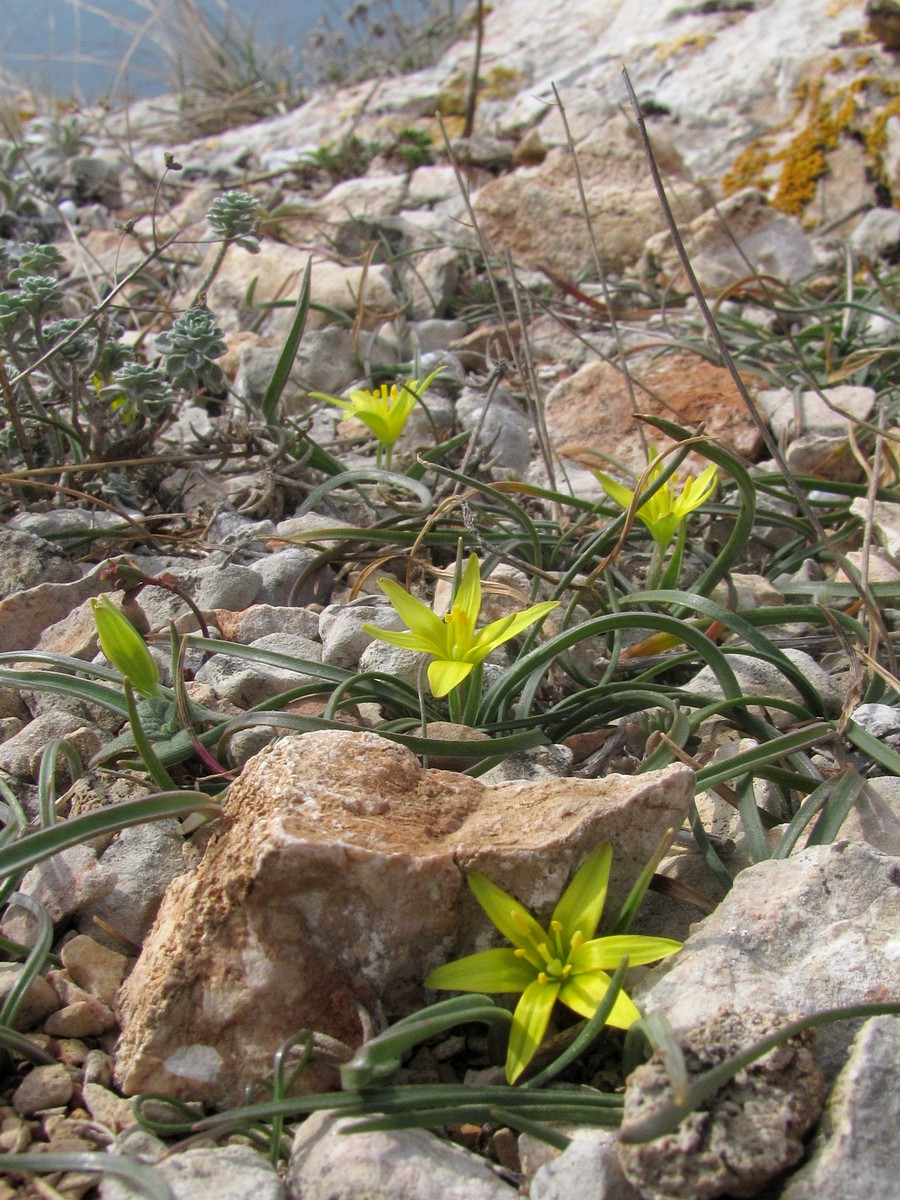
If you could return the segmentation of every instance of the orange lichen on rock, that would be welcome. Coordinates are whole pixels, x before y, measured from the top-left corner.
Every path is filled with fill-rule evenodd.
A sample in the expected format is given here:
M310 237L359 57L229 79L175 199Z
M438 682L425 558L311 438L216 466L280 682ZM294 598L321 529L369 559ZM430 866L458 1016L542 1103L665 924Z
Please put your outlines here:
M886 183L882 157L886 144L886 126L890 117L900 113L900 86L896 81L868 73L825 95L827 75L798 89L795 117L752 141L737 157L721 183L726 196L750 185L768 192L772 206L790 215L801 217L816 194L819 181L829 170L829 156L847 136L861 138L865 146L871 175ZM800 125L784 145L783 138L796 125ZM844 64L831 62L828 69L832 73Z

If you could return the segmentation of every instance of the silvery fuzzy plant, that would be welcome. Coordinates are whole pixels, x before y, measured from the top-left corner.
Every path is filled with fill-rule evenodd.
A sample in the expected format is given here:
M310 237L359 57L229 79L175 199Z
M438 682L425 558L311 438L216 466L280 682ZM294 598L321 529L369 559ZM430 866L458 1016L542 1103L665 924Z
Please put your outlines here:
M118 287L93 308L82 307L80 291L64 282L65 260L55 248L28 241L7 251L0 261L0 348L6 361L0 367L0 409L6 417L2 448L12 466L19 460L29 469L52 463L105 461L137 454L151 442L182 394L204 389L218 396L226 390L225 375L216 361L227 349L213 313L200 301L176 318L169 329L156 338L161 357L156 363L144 361L122 341L124 326L109 313ZM204 279L204 290L212 282L231 243L253 254L259 249L256 237L257 201L247 193L230 192L214 201L208 212L209 225L222 242ZM104 473L100 487L111 486L109 472Z

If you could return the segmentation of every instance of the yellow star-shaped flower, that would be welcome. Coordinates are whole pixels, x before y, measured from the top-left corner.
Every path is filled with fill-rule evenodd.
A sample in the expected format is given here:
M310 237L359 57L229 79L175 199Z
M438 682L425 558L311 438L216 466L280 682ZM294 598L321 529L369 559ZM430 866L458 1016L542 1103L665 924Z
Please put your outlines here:
M407 626L407 631L396 632L365 624L364 630L381 641L403 648L426 653L434 657L428 668L428 680L433 695L438 698L445 696L466 679L473 669L493 650L544 616L558 605L558 601L541 602L518 613L493 621L478 632L475 627L480 611L482 594L478 559L474 554L468 559L460 586L449 613L443 618L392 580L384 580L379 584L395 610Z
M602 844L590 854L557 903L546 931L521 904L478 872L468 873L468 883L489 919L514 946L476 953L435 969L424 982L429 987L480 993L522 992L513 1016L506 1065L507 1080L514 1082L531 1060L543 1040L554 1004L558 1000L586 1019L594 1015L611 982L610 974L626 956L631 966L652 962L677 952L683 945L671 939L632 935L593 938L605 901L612 856L611 846ZM620 991L607 1023L624 1030L641 1017L630 997Z

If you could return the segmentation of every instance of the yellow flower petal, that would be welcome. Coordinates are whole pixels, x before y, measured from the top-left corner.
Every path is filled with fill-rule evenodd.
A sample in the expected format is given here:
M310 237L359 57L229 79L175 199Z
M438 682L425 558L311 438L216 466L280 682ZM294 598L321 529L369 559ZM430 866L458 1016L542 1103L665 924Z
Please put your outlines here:
M481 874L473 871L467 874L468 883L479 903L493 924L512 944L525 952L527 959L537 970L542 970L545 964L544 960L537 952L537 946L547 941L547 935L531 914L513 897Z
M471 955L441 966L432 971L424 982L426 987L490 994L491 993L523 992L535 978L535 969L511 948L498 948Z
M380 581L380 587L401 619L409 630L429 642L428 652L446 655L446 627L443 621L425 604L413 596L393 580L384 579Z
M571 976L564 984L560 991L559 1000L582 1017L589 1019L593 1016L611 984L611 976L599 971L590 974ZM617 1028L628 1029L636 1020L640 1019L640 1012L628 996L621 989L606 1023Z
M469 626L474 629L475 624L480 612L482 594L478 556L471 554L464 569L460 585L453 602L452 611L459 611L464 615Z
M520 612L497 620L489 624L477 634L475 640L479 651L484 651L483 657L498 646L514 637L520 632L546 615L560 605L558 601L546 601L532 606Z
M420 652L434 653L433 641L418 634L407 631L400 631L388 630L366 623L361 626L365 632L381 641L398 647Z
M612 846L602 843L587 858L566 889L555 908L552 919L561 923L563 940L568 944L577 930L585 941L592 938L599 922L605 902L612 858Z
M526 988L514 1012L509 1041L506 1066L506 1075L508 1082L513 1083L530 1062L544 1038L552 1009L560 990L560 983L552 981L542 982L536 980Z
M569 960L575 974L599 970L614 970L624 957L628 957L630 965L634 966L653 962L682 950L682 943L671 939L634 935L617 935L587 941L572 952Z
M433 695L438 698L445 696L467 678L474 668L474 664L467 662L463 662L444 659L435 659L428 667L428 680Z
M634 497L634 492L605 473L600 471L593 472L600 482L608 496L623 509L628 510Z

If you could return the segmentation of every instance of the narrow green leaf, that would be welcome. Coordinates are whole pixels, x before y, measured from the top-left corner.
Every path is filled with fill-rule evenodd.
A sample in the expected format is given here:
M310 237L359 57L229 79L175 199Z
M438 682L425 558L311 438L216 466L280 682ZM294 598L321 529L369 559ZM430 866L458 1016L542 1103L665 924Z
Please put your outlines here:
M790 1023L693 1079L683 1101L670 1104L640 1120L621 1127L619 1139L627 1143L644 1143L672 1132L680 1122L742 1070L764 1054L801 1032L837 1021L871 1016L900 1014L900 1002L878 1004L865 1004L826 1010Z
M56 798L55 775L58 760L61 754L69 764L73 781L81 777L84 770L81 758L73 746L64 739L56 738L49 741L42 752L38 778L38 796L41 825L45 827L56 822Z
M727 760L702 768L697 772L696 787L699 792L731 780L742 774L753 771L756 767L770 763L776 759L809 747L835 735L831 723L820 722L805 728L776 737L748 751L737 754Z
M809 793L789 823L787 828L771 855L772 859L783 859L788 857L805 829L825 805L837 781L833 779L827 779Z
M807 841L807 846L829 844L835 840L850 810L866 788L866 780L851 766L834 786L826 800L819 817Z
M844 734L848 740L860 750L867 754L893 775L900 776L900 754L886 746L862 727L855 722L850 721Z
M13 892L9 899L10 906L17 905L26 909L38 921L38 932L27 959L23 964L16 979L0 1009L0 1025L11 1026L14 1022L28 989L45 964L51 947L53 936L53 926L45 906L31 897L19 892Z
M57 1060L54 1056L40 1048L25 1035L17 1032L7 1026L0 1026L0 1050L4 1050L36 1065L55 1065Z
M266 423L270 425L275 424L280 398L289 377L302 338L309 309L311 294L311 273L312 259L310 256L303 276L293 319L272 377L264 395L261 406L262 415Z
M5 1173L25 1173L39 1175L46 1173L67 1172L94 1172L98 1174L116 1176L152 1200L176 1200L174 1194L164 1179L153 1167L131 1158L99 1152L69 1153L50 1153L43 1154L33 1153L7 1154L0 1158L0 1169Z
M199 810L218 816L222 809L201 792L178 791L153 795L97 809L26 836L0 850L0 878L19 873L59 851L104 834L117 832L127 827L148 821L182 816Z

